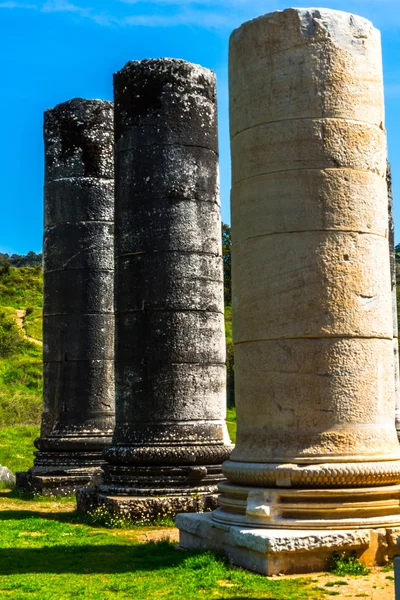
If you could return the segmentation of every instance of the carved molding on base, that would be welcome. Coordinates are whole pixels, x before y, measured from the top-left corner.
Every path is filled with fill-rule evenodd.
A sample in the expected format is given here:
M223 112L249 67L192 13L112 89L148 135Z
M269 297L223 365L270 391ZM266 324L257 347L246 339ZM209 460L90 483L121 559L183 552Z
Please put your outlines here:
M220 507L213 514L213 521L230 525L268 529L322 529L371 528L391 527L400 525L400 485L347 489L313 489L261 488L239 486L223 481L218 486L220 493L218 500Z
M228 459L223 465L223 472L226 478L234 484L263 487L296 488L335 488L366 486L385 486L398 484L400 480L400 460L351 463L301 464L257 463L237 462Z
M221 464L229 458L234 446L221 444L195 445L167 445L141 446L109 446L104 451L104 458L112 465L194 465L198 465Z

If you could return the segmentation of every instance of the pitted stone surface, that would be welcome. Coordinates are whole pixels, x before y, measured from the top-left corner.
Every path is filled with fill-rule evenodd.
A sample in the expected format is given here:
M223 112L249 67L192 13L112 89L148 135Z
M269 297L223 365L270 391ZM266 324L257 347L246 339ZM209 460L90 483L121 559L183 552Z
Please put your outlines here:
M229 464L229 477L254 478L254 485L263 485L261 475L243 463L297 464L302 463L329 463L333 474L335 461L359 463L357 479L348 479L362 486L363 462L377 461L388 475L389 484L396 477L391 460L400 459L400 451L394 428L394 376L392 298L388 237L388 210L386 176L387 149L383 118L384 114L380 33L366 20L353 15L325 9L290 9L262 16L241 26L230 38L230 102L232 166L232 234L233 326L235 349L235 380L238 430L236 446ZM365 483L383 485L381 469L365 466ZM318 484L318 474L310 467L307 480L299 479L300 486ZM339 482L344 480L338 465Z
M250 127L269 122L305 118L337 118L370 123L379 128L383 127L384 116L383 85L380 32L367 20L357 15L334 10L309 8L305 9L289 9L268 14L247 22L233 32L230 42L230 67L229 80L231 108L230 121L232 137Z
M119 417L113 447L139 443L144 449L159 442L155 429L160 426L167 444L182 445L200 443L220 444L221 457L225 454L222 418L224 414L225 392L220 375L213 381L214 376L224 370L225 352L223 329L223 286L220 229L217 146L215 75L207 69L178 60L160 59L130 62L114 76L115 97L116 197L116 385ZM184 423L194 421L192 435ZM147 431L139 425L135 434L135 423L147 423ZM195 408L194 399L203 402Z
M219 199L215 74L202 67L174 59L131 61L114 76L115 102L116 196L115 224L116 278L115 300L116 312L115 366L116 370L116 424L112 444L103 452L107 461L95 501L140 520L140 507L154 517L166 507L171 511L203 509L206 505L215 506L216 484L222 479L221 464L229 455L231 450L225 422L226 385L221 230ZM78 494L78 506L87 512L88 505L84 494Z
M328 570L334 553L343 553L355 556L369 566L376 564L383 565L393 554L393 544L389 543L393 535L393 528L365 529L361 530L353 528L333 531L310 530L254 529L215 523L210 514L178 514L176 520L176 525L180 531L180 547L184 549L208 549L221 552L235 564L265 575L272 575L298 573L306 573Z
M113 103L97 100L83 100L78 98L59 105L45 113L44 133L45 143L45 195L43 349L44 367L44 406L41 435L37 443L38 450L34 465L25 478L20 474L21 485L30 486L44 494L73 493L79 487L88 483L100 471L102 448L110 441L114 423L114 384L113 355L114 331L113 300L114 268L113 250L114 190L113 125Z
M114 173L113 144L113 106L111 102L75 98L45 112L44 132L45 140L45 184L61 179L81 177L112 180Z
M155 521L167 517L174 518L179 512L201 512L213 510L217 505L217 496L211 488L207 494L191 493L184 492L159 496L153 495L146 496L106 495L95 489L83 488L78 491L77 496L78 511L91 515L97 509L103 509L106 513L124 518L131 521L143 523L145 525L150 525Z
M216 95L215 76L213 72L198 65L177 59L162 58L128 62L115 76L115 101L117 109L116 130L116 152L127 146L126 139L135 147L146 146L162 140L164 144L203 147L218 153L218 142L216 125Z
M102 482L90 495L85 491L78 493L78 508L87 512L94 506L102 506L140 521L144 512L151 518L184 510L202 510L216 507L216 485L222 479L221 464L231 452L225 421L226 384L220 206L219 198L215 76L210 70L180 60L160 59L130 62L114 76L115 101L116 195L115 223L116 281L115 297L116 317L115 365L116 369L116 424L112 444L105 450Z
M392 316L393 308L388 236L389 221L381 50L379 33L366 19L336 11L312 8L279 10L244 24L232 34L230 42L230 115L232 166L232 305L235 352L235 396L237 412L237 445L222 469L228 480L219 483L219 507L210 515L177 515L181 547L220 550L235 564L266 575L326 571L334 553L351 553L368 565L383 564L393 553L393 531L400 525L399 502L400 449L395 427L395 389Z
M278 236L260 236L234 245L232 250L233 310L241 315L234 329L234 343L276 339L345 337L358 338L392 338L392 298L387 237L349 232L305 231L303 232L283 233Z

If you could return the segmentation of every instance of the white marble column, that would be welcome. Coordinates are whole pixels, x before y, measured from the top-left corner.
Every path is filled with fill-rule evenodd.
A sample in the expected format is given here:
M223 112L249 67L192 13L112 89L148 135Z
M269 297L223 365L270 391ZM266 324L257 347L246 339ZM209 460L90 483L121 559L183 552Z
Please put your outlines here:
M262 540L281 538L283 528L292 532L281 546L283 556L277 567L266 547L264 561L253 565L249 552L232 550L233 561L265 573L323 569L331 548L323 531L313 548L303 539L306 530L347 530L357 550L358 529L392 528L400 524L399 509L400 451L395 428L392 305L388 237L388 214L382 66L380 34L365 18L326 9L288 9L263 16L241 26L230 38L230 112L232 164L232 236L233 326L235 350L235 389L238 428L236 448L222 469L229 482L220 484L220 507L211 517L216 525L265 529ZM307 551L307 559L291 561L290 552L301 543ZM344 550L340 536L333 546Z

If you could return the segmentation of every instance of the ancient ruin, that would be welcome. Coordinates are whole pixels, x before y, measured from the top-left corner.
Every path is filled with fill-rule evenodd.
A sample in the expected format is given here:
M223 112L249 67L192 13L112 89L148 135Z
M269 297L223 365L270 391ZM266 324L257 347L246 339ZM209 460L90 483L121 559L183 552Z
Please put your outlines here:
M235 563L266 574L325 570L333 552L352 551L368 564L381 563L393 552L400 525L400 449L395 427L395 401L391 280L388 238L388 210L386 177L386 149L380 33L364 18L337 11L321 9L292 9L270 13L243 25L230 36L230 111L232 159L233 317L235 351L235 385L238 429L236 446L230 459L222 467L228 481L220 484L219 508L210 515L178 515L182 547L219 548L229 555Z
M130 62L114 76L115 107L116 191L115 224L116 277L115 299L116 319L115 369L116 373L116 425L112 445L103 453L107 461L101 483L96 490L81 490L78 495L78 507L87 512L100 505L139 520L190 510L202 510L216 506L216 484L222 479L221 464L229 455L231 449L225 423L226 390L223 294L215 76L211 71L181 60L161 59Z
M104 446L110 443L114 424L114 373L113 360L114 326L113 291L114 283L113 233L114 201L113 103L99 100L73 99L45 112L44 125L45 157L44 302L43 325L44 405L40 438L36 440L37 452L33 467L26 473L18 473L17 486L21 488L30 487L46 495L69 495L99 474Z

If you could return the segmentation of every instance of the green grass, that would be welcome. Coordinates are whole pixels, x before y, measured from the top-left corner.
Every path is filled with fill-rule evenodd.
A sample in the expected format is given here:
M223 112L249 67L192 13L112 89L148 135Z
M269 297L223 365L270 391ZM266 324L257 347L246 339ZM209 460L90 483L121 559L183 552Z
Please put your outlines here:
M14 473L26 470L32 466L33 462L33 453L36 449L33 444L34 440L39 434L39 428L36 426L14 426L16 427L0 429L0 465L6 466Z
M0 359L0 422L3 427L25 424L39 424L42 408L42 353L41 348L27 341L23 341L18 353Z
M340 577L351 575L349 576L361 576L368 575L370 571L360 559L354 556L347 556L344 554L335 554L332 558L331 572L336 575Z
M232 442L235 443L236 441L236 408L232 407L234 408L228 408L227 410L227 414L226 419L228 431Z
M23 332L16 326L16 309L29 310L24 324L27 335L39 340L42 338L41 329L42 284L43 280L41 269L28 267L14 268L8 268L0 267L0 423L2 427L11 427L17 425L37 425L40 421L42 406L42 350L39 346L23 339Z
M226 561L210 552L177 551L175 544L165 540L142 543L136 531L112 532L81 523L75 513L37 512L28 504L30 510L21 510L21 503L8 498L7 506L2 502L0 514L0 588L2 597L18 599L63 600L75 598L98 600L133 598L137 600L170 599L182 600L243 598L247 600L268 598L276 600L310 600L324 597L321 591L312 586L310 579L297 579L275 580L234 568Z
M16 268L12 267L8 269L2 268L0 272L0 305L11 307L17 309L25 309L29 307L41 307L43 302L43 295L42 291L43 285L43 278L41 268L25 267Z
M232 343L232 307L230 306L225 306L225 336L227 345L231 343Z
M33 308L32 312L28 312L24 320L24 327L27 335L37 340L42 341L42 308Z

